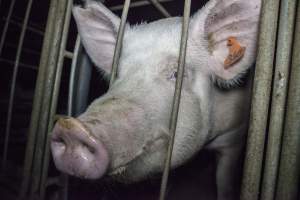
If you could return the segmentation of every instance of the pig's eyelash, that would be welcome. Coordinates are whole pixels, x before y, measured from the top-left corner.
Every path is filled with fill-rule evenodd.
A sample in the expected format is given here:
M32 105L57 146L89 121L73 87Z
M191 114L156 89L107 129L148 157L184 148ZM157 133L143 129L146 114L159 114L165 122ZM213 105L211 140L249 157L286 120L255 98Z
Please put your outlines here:
M176 80L178 72L177 74L177 71L173 71L169 77L167 78L170 80ZM184 77L187 77L186 73L184 73Z
M230 80L224 80L216 76L213 76L211 77L213 82L214 82L216 86L222 89L226 89L226 90L239 87L243 85L246 81L247 75L249 72L249 70L244 70L246 71L241 72L232 79Z
M175 79L177 78L177 71L173 71L169 77L168 79L172 79L170 80Z

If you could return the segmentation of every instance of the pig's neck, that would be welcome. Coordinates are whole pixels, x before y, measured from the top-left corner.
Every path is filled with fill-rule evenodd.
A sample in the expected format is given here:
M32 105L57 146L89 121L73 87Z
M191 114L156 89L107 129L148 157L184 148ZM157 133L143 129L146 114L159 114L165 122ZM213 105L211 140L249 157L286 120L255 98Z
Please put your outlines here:
M203 120L203 125L205 125L201 131L201 134L207 134L207 140L210 136L209 135L209 128L212 123L211 122L212 116L211 118L212 108L212 104L210 103L212 99L211 99L213 96L214 88L210 78L205 75L201 75L196 77L195 82L193 89L194 93L199 97L197 98L202 100L199 102L199 106L202 114ZM205 132L207 133L202 133Z

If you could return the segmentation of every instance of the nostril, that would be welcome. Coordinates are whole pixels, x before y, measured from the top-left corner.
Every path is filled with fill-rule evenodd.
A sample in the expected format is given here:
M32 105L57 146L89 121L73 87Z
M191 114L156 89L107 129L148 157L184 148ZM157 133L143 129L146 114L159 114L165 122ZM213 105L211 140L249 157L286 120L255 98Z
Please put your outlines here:
M65 148L66 147L66 143L64 139L61 137L55 137L53 138L52 139L52 143L53 143L57 146L64 147Z
M86 144L88 143L82 142L82 146L88 150L91 154L95 154L96 153L96 149L90 145Z
M54 130L51 141L51 148L54 156L60 156L64 154L67 148L67 146L66 142L62 137L60 133L56 132L56 130Z
M54 134L53 133L52 141L54 142L61 143L65 143L64 139L59 135L61 134L56 134L58 133Z
M105 173L107 169L109 164L109 160L108 153L105 147L102 142L91 133L85 126L82 122L77 119L73 118L65 118L57 121L52 133L52 137L51 146L54 162L58 169L62 171L71 175L93 179L99 178Z

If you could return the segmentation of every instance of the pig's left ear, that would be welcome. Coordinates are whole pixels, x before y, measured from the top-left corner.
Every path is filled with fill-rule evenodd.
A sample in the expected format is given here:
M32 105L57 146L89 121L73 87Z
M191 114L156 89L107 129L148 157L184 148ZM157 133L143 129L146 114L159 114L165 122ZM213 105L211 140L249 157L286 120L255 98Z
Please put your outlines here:
M208 70L212 77L218 80L221 80L230 85L235 83L239 76L245 72L252 66L255 60L256 54L258 23L260 14L261 0L211 0L206 6L193 16L191 21L190 36L193 42L203 46L207 49L208 55ZM228 41L231 37L238 46L234 49L229 50ZM232 50L242 50L239 52L232 52Z
M93 0L86 0L86 4L84 8L77 6L73 7L73 15L75 19L80 37L84 47L94 64L106 73L110 73L113 57L116 40L120 21L119 17L115 15L107 8L101 3Z

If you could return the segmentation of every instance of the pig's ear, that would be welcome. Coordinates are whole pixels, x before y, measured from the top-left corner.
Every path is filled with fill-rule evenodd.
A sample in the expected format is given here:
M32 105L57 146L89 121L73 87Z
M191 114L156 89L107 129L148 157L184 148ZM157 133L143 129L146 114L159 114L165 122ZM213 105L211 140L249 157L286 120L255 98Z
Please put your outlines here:
M85 8L82 8L78 6L74 6L73 13L74 17L77 24L79 34L81 38L82 43L91 59L95 65L103 70L107 73L110 73L111 68L118 29L121 20L102 4L91 0L87 0Z
M191 28L190 33L193 41L203 46L204 45L208 53L208 64L209 72L215 80L220 81L230 86L239 81L239 77L249 69L254 63L256 56L257 36L261 4L261 0L211 0L208 4L193 17L191 23ZM228 39L233 37L240 46L240 50L245 52L229 57L230 52L228 44ZM232 59L228 66L224 63L226 59Z

